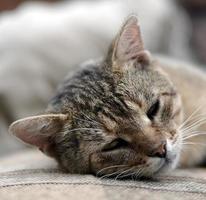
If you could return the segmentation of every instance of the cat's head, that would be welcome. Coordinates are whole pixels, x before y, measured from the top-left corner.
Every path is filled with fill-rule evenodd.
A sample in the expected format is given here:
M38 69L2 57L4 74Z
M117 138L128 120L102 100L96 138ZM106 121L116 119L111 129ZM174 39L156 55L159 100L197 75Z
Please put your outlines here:
M15 122L10 126L10 131L25 142L36 146L45 153L56 158L62 167L73 173L94 173L98 175L117 175L121 178L127 175L151 176L157 173L176 166L179 157L181 146L181 134L178 128L181 122L181 102L180 97L173 85L167 76L162 70L158 63L151 60L149 53L144 49L137 18L132 15L126 22L112 44L107 56L105 60L92 66L88 66L64 82L58 93L51 102L46 113L42 115L26 118Z

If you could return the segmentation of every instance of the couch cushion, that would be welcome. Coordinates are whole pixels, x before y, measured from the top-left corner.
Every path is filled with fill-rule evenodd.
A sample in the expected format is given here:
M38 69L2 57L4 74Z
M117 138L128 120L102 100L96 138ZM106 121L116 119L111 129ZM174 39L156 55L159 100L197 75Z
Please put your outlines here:
M92 200L95 199L101 200L112 199L160 199L206 199L206 169L199 169L177 170L170 175L158 177L157 180L147 180L142 181L132 180L117 181L113 180L97 178L91 175L74 175L66 174L57 169L56 163L51 159L36 151L26 151L0 160L0 199L3 200L12 199L31 200L36 199L40 200L47 199L72 199L79 200L84 198Z

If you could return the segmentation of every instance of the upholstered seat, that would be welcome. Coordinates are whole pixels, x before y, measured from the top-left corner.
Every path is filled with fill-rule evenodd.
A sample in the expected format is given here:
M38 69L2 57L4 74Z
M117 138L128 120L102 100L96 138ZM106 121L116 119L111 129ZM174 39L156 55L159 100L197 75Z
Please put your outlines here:
M57 169L57 165L52 159L48 158L38 151L32 150L14 154L6 158L2 158L0 161L0 199L3 200L11 199L20 200L41 200L45 199L74 200L90 199L88 200L99 199L97 200L116 199L120 200L123 199L159 199L157 200L166 199L168 200L173 199L192 199L190 200L199 199L206 199L206 169L198 169L176 170L170 175L159 177L155 180L143 180L145 181L130 180L118 181L114 180L97 178L91 175L76 175L66 174Z

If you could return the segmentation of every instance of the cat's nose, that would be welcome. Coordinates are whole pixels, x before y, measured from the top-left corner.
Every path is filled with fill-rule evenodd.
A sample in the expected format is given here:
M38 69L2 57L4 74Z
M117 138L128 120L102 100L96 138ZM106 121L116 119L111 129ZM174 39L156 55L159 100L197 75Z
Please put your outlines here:
M165 158L167 153L166 142L162 142L157 148L153 150L153 151L150 155L150 157L154 157Z

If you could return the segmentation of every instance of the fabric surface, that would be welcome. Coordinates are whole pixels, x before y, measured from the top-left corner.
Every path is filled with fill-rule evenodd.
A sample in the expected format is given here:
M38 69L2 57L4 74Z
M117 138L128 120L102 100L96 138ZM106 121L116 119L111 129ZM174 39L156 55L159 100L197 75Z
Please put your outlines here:
M189 169L185 170L181 169L177 170L169 175L158 177L154 180L121 180L103 179L97 178L91 175L76 175L66 174L59 170L56 164L52 159L48 158L41 153L36 151L26 151L0 160L0 199L3 200L17 199L24 200L36 199L40 200L47 199L62 199L60 200L69 199L89 199L91 200L96 199L100 200L113 199L168 199L206 199L206 169Z

